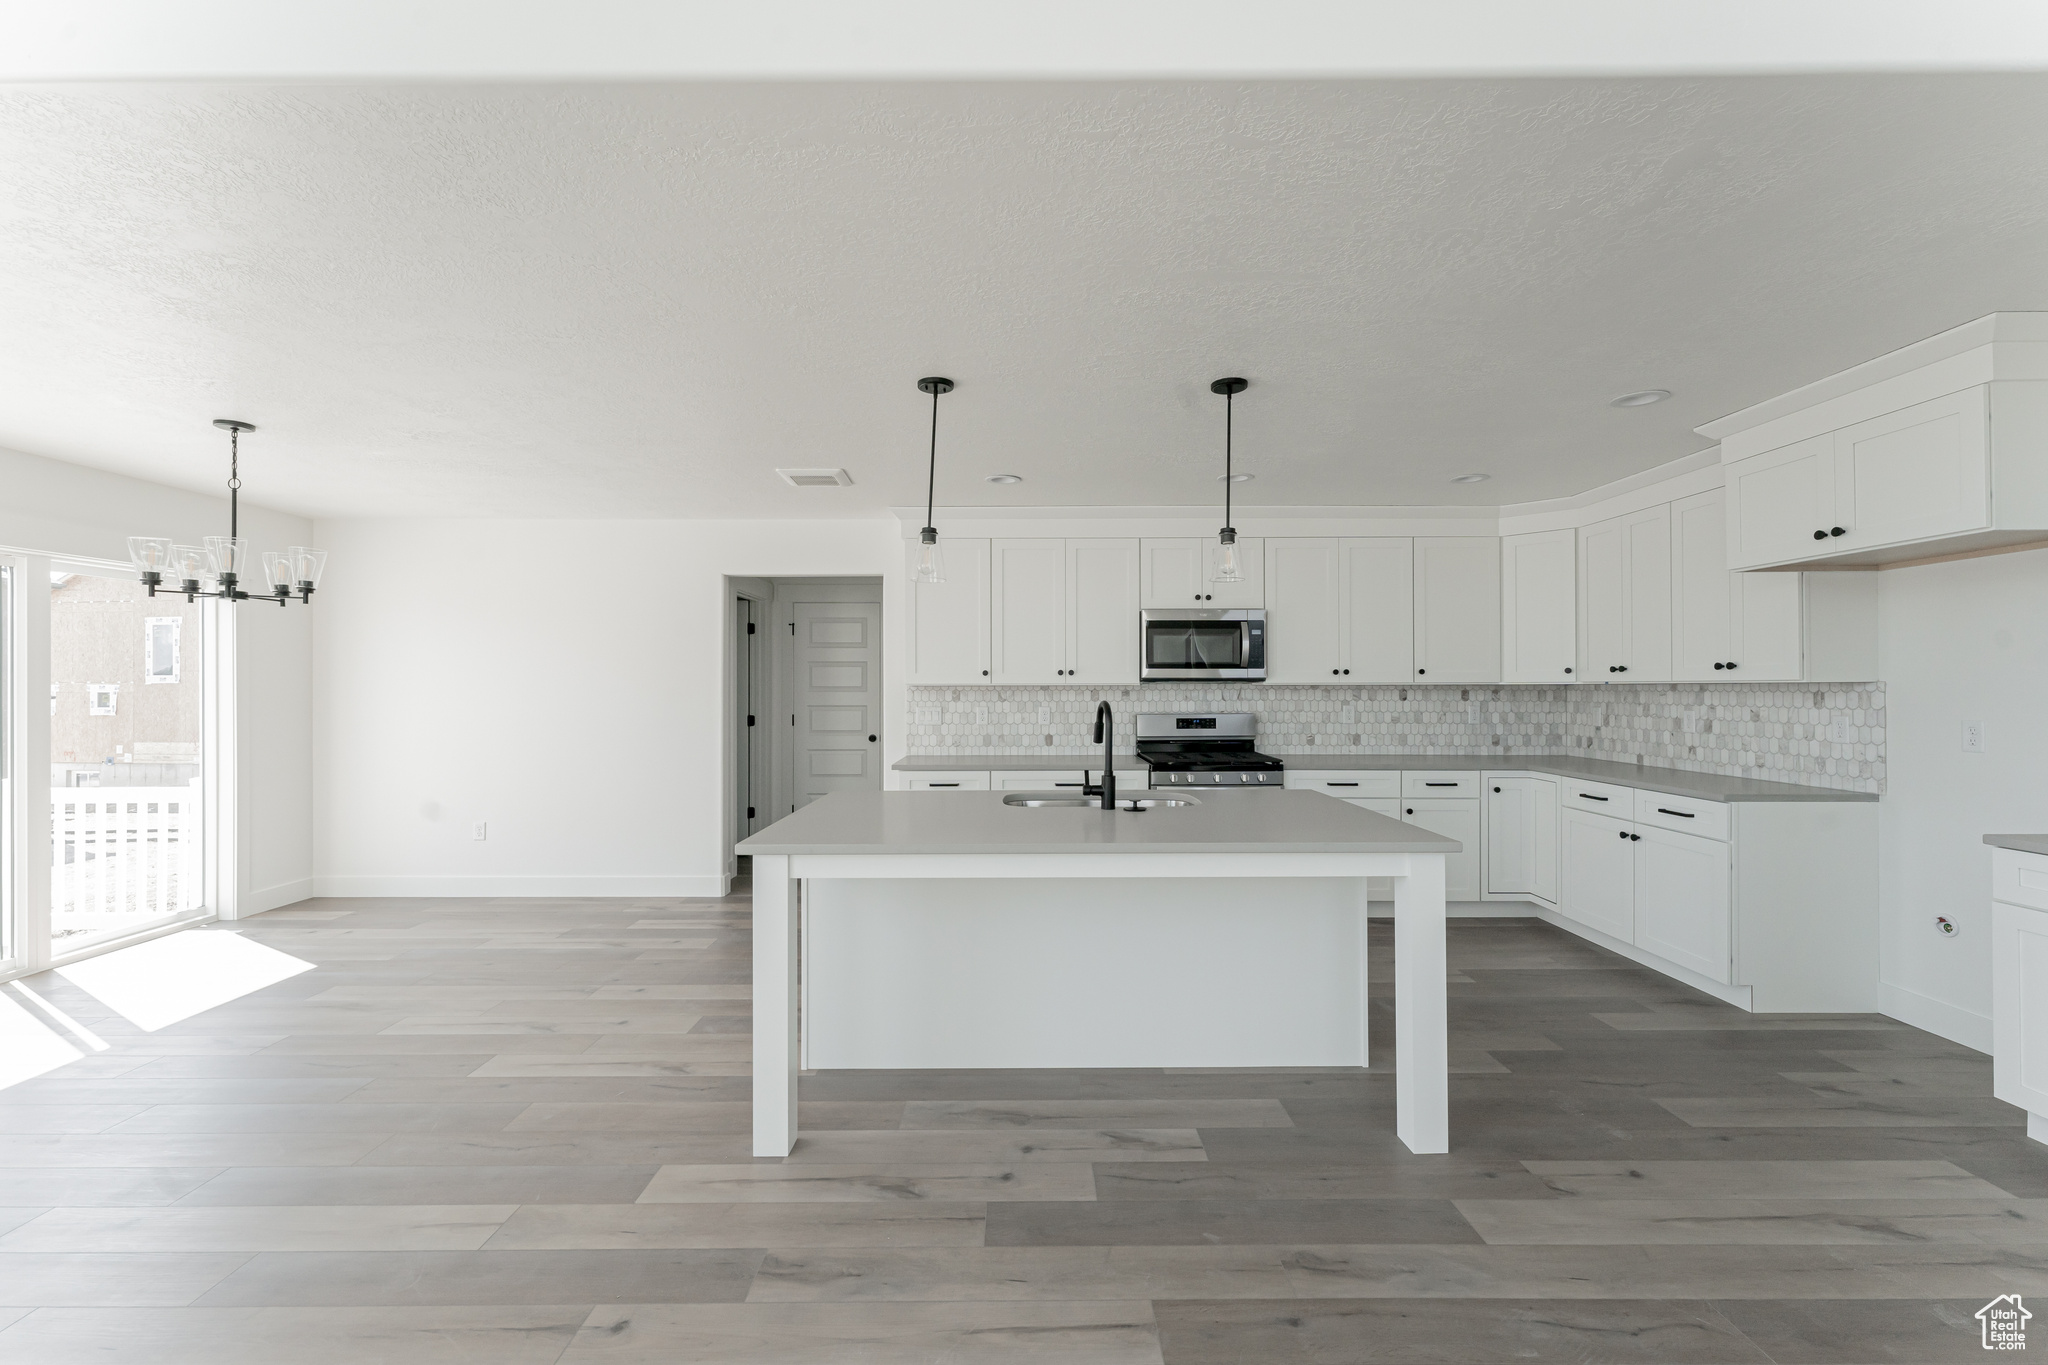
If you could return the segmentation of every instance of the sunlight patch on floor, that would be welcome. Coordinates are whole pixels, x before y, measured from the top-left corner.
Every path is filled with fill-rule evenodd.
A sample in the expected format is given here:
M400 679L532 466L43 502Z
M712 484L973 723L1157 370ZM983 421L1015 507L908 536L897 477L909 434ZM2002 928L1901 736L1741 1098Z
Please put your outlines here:
M227 931L185 930L57 969L57 973L145 1031L154 1031L314 968L314 964Z

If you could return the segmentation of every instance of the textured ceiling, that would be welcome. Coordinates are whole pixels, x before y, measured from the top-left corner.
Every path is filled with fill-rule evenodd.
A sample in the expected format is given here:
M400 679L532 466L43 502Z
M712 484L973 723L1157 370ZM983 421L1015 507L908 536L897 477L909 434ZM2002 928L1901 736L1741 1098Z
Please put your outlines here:
M1233 372L1253 381L1237 407L1243 502L1274 505L1484 505L1567 495L1698 450L1694 425L1987 312L2048 307L2048 76L1949 75L1404 82L540 86L44 87L0 92L0 445L196 488L217 487L226 451L206 420L228 414L258 423L243 462L251 500L311 515L844 516L922 501L927 407L914 379L947 373L961 386L942 402L939 501L959 505L1187 505L1216 498L1222 413L1206 382ZM846 466L853 487L794 491L773 478L775 465ZM1647 386L1674 390L1667 404L1618 412L1605 400Z

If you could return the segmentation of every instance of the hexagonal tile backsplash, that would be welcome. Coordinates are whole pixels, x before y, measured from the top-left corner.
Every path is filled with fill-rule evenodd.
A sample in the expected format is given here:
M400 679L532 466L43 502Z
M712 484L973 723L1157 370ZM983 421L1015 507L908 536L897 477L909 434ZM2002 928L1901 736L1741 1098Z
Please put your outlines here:
M958 754L1018 755L1086 751L1096 703L1107 698L1118 714L1120 749L1132 746L1130 716L1139 711L1249 711L1259 716L1260 748L1278 755L1324 752L1524 756L1561 754L1850 790L1882 792L1885 778L1885 695L1883 684L1632 684L1561 687L1495 685L1334 688L1168 684L1124 688L1036 687L909 687L908 753L919 756Z

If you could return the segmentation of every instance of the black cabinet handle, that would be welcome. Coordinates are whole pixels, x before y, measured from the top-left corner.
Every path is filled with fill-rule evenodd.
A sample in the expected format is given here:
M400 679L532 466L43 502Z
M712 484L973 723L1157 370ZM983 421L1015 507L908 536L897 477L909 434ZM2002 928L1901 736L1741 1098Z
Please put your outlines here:
M1629 834L1627 837L1634 841L1641 841L1641 836L1637 834Z
M1726 664L1726 668L1731 671L1735 670L1737 668L1737 664L1731 661Z
M1622 665L1616 668L1616 672L1624 672L1628 671L1628 666Z
M1497 794L1503 790L1498 785L1492 788L1493 792Z
M1630 836L1627 831L1619 831L1617 836L1623 840L1627 840Z
M1066 787L1082 787L1085 783L1071 782L1057 782L1052 784L1055 788Z
M981 671L981 676L988 676L990 671L985 669Z
M1723 670L1726 666L1725 663L1719 662L1715 662L1712 667L1717 671Z
M1609 666L1608 670L1611 674L1619 671L1616 666Z
M1348 676L1351 670L1347 669L1342 670L1344 675Z
M1428 787L1456 787L1462 784L1458 782L1442 782L1426 781L1424 785Z
M948 782L944 783L936 782L926 784L932 788L958 788L961 784L957 782Z
M1418 668L1416 671L1418 676L1426 674L1426 669Z
M1828 538L1828 533L1824 530L1817 530L1812 534L1816 540L1824 540Z
M1681 812L1665 808L1656 808L1657 812L1682 818L1696 818L1695 813Z
M1839 537L1846 534L1845 528L1837 526L1830 528L1828 535L1832 537Z
M1324 784L1333 787L1355 788L1360 784L1355 781L1346 782L1330 781Z
M1405 813L1411 815L1414 813L1413 808L1406 808Z
M1566 667L1563 671L1567 674L1573 673L1573 669L1570 667Z
M1333 676L1339 675L1340 670L1333 668L1331 671Z
M1587 799L1602 802L1608 802L1610 798L1582 792L1580 795L1583 799Z

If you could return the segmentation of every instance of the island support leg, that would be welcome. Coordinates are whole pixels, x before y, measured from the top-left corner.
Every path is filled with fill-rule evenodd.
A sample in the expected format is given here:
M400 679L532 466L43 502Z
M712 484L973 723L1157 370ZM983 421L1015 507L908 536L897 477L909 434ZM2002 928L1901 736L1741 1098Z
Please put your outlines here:
M791 876L788 856L756 856L753 861L752 941L753 945L753 1155L761 1157L787 1157L798 1133L797 943L799 882Z
M1448 1153L1447 961L1446 944L1445 865L1443 855L1411 856L1408 874L1395 880L1395 1044L1397 1135L1415 1154Z

